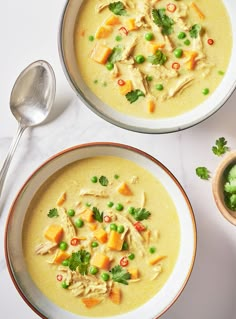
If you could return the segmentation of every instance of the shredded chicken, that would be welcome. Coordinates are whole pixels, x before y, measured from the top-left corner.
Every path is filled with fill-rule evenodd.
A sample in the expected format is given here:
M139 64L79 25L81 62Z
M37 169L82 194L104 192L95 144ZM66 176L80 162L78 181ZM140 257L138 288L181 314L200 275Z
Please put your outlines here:
M81 189L79 195L82 196L91 196L103 198L107 198L110 196L103 190L99 191L90 189Z
M162 268L161 264L158 264L158 265L154 267L153 272L154 270L154 274L152 278L151 276L151 280L155 280L160 274L162 272Z
M132 176L131 180L131 184L137 184L139 181L139 177L137 176Z
M169 89L169 91L161 97L162 102L163 101L165 100L173 97L184 90L194 79L194 76L192 75L186 75L186 76L178 80L175 86Z
M145 206L146 202L146 193L144 192L142 192L141 197L141 208L143 208Z
M75 227L70 218L67 214L65 209L63 208L59 208L59 210L61 217L62 222L64 227L65 233L69 238L70 239L71 239L76 236L76 231Z
M114 67L111 73L111 77L114 79L118 77L120 74L119 69L117 63L114 63Z
M144 76L139 69L132 66L127 67L129 68L130 77L132 81L134 88L134 89L138 89L141 90L146 96L147 90L147 86L146 81L144 77Z
M173 19L175 23L181 30L188 31L190 30L190 26L188 26L185 20L186 16L187 18L187 13L188 7L187 5L183 3L179 3L175 11L172 15L172 19Z
M53 243L49 241L45 241L47 242L41 243L35 247L35 253L38 255L42 255L49 254L57 247L57 243Z
M178 73L177 71L173 69L169 69L162 65L150 65L150 70L155 70L155 75L154 75L156 79L165 80L167 80L173 78L178 77Z
M122 62L128 60L134 49L137 43L137 37L134 37L124 50L122 54L122 57L120 62Z
M174 48L174 46L170 39L166 34L164 37L165 45L165 49L170 52L173 52Z

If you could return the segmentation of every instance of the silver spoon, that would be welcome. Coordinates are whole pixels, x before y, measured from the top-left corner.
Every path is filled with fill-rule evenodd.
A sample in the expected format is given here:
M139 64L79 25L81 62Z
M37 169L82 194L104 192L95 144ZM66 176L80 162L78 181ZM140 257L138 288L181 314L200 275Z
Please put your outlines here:
M24 70L22 72L17 79L12 90L10 101L10 107L11 111L18 122L18 129L15 137L12 142L7 156L0 172L0 198L2 192L3 186L7 173L8 169L21 136L26 128L36 126L45 120L49 114L54 101L56 88L56 84L54 72L51 66L45 61L40 60L31 64Z

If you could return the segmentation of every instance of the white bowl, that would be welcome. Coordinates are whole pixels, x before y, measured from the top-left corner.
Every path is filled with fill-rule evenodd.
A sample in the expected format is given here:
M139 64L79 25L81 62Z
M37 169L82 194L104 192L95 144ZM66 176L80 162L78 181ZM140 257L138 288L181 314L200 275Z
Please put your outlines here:
M233 92L236 86L236 73L231 71L236 69L236 59L234 58L236 54L236 21L235 17L236 7L236 2L231 0L225 0L223 1L228 12L232 28L233 45L230 63L222 81L215 91L202 103L190 111L175 117L159 119L146 119L138 118L126 115L119 112L104 103L89 90L82 78L79 72L75 54L74 39L74 32L78 13L83 0L68 0L64 8L60 24L59 35L59 52L63 68L66 76L69 82L82 101L95 113L104 119L120 127L130 130L146 133L165 133L178 131L193 126L206 119L216 112L227 100Z
M126 314L106 318L109 319L134 319L138 318L147 319L156 318L163 314L174 302L178 297L184 288L188 280L192 270L195 258L196 250L196 228L194 216L190 203L182 187L176 179L163 164L149 155L137 149L124 145L112 143L91 143L74 147L66 150L56 155L40 166L29 178L22 187L17 196L11 208L6 227L5 238L5 251L7 264L12 280L21 296L27 303L41 318L59 319L78 319L87 318L66 311L60 308L49 300L41 293L32 280L26 269L26 265L23 254L22 245L22 229L27 209L34 195L41 185L54 173L63 167L75 161L95 156L104 155L113 155L131 160L146 169L156 177L164 186L175 204L180 223L181 239L179 255L174 269L166 283L160 291L148 302L136 309Z

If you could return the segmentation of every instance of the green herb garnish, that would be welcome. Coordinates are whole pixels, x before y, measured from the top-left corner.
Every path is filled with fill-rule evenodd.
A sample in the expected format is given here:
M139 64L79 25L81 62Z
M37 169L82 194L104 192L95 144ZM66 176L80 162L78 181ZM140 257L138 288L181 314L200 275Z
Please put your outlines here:
M124 4L120 1L116 2L114 2L109 4L109 10L115 14L116 15L126 15L127 13L125 9L125 8Z
M153 22L158 25L158 26L162 28L162 34L165 35L170 35L173 31L173 27L174 21L169 17L165 14L166 10L165 8L160 8L162 9L154 9L152 10Z
M95 207L92 208L93 214L93 218L99 222L102 223L103 221L103 215L104 213L99 211L99 209Z
M110 271L112 275L112 280L115 282L121 283L125 285L129 285L128 284L127 280L131 279L131 274L128 272L123 268L119 265L118 265L114 267L110 270Z
M157 50L155 54L151 56L148 56L148 60L151 64L156 65L161 65L165 64L166 60L167 62L167 57L161 50Z
M148 219L151 214L151 213L144 208L131 208L133 209L129 211L132 216L133 216L136 221L141 221L147 219Z
M78 270L81 275L85 275L88 273L88 269L90 261L91 256L90 253L85 250L81 250L77 252L73 252L71 256L68 260L68 265L70 269L70 270L75 271L78 269Z
M59 216L58 211L56 208L52 208L54 209L50 209L47 215L49 218L58 217Z
M118 45L119 46L114 47L108 59L109 62L114 63L121 60L122 58L122 47Z
M202 28L201 25L197 24L196 24L192 26L189 32L190 33L190 37L193 38L197 38L200 33Z
M210 174L207 168L205 167L197 167L196 170L197 177L198 175L201 179L208 180L210 178Z
M99 183L103 186L108 186L109 181L108 180L105 176L101 176L99 179Z
M127 99L131 104L138 100L138 98L142 96L144 97L145 95L141 90L137 89L138 90L133 90L128 93L125 95Z
M215 155L220 156L224 154L228 151L229 151L229 147L227 145L226 147L227 143L227 142L224 137L220 137L220 138L216 140L215 144L216 145L212 147L212 150Z
M236 164L232 165L227 170L227 172L225 172L226 177L226 181L224 185L224 199L226 204L228 208L234 211L236 211Z

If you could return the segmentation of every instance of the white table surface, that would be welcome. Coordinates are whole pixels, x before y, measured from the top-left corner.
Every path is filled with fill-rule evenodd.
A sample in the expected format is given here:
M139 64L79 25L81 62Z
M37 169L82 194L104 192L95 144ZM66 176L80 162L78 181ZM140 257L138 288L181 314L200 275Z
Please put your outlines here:
M18 74L30 63L39 59L46 59L53 66L57 80L57 90L56 99L53 111L47 123L33 129L28 129L24 134L17 149L10 168L0 202L0 317L10 319L16 318L29 319L35 319L39 318L25 303L18 294L11 280L6 266L4 252L4 230L9 208L21 185L31 173L44 161L54 154L68 147L85 142L100 141L114 141L132 145L145 151L157 158L174 173L186 191L192 204L196 218L198 233L198 245L196 262L192 275L183 293L174 305L161 318L166 319L236 319L236 313L236 229L223 218L217 209L213 199L210 182L200 180L195 173L195 167L200 166L207 166L213 174L221 159L212 154L211 148L217 138L224 135L232 149L236 149L236 91L225 105L213 116L199 125L181 132L161 135L149 135L130 132L111 125L93 114L77 97L67 82L61 67L57 47L57 37L59 21L65 0L25 0L17 1L9 0L5 1L1 0L0 5L0 154L0 166L3 163L13 136L16 132L17 124L9 109L9 99L12 87Z

